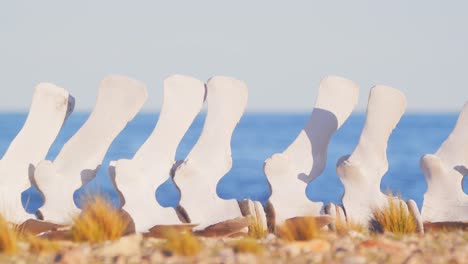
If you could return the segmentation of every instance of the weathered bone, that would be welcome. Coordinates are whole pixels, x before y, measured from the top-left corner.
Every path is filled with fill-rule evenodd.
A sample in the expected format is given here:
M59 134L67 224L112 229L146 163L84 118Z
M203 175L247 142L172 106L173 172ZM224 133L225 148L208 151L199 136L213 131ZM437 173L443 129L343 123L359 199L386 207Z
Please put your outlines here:
M274 221L276 225L282 224L286 219L301 216L311 216L320 214L322 202L313 202L307 198L305 191L308 183L320 175L325 168L328 144L332 135L347 119L356 105L358 100L359 88L354 82L338 76L329 76L321 81L315 107L308 122L291 145L282 153L277 153L265 161L264 170L270 185L271 195L269 199L274 211Z
M406 107L406 102L405 95L397 89L379 85L372 88L369 98L366 119L364 127L360 137L359 142L352 155L341 157L337 164L337 173L344 186L345 190L342 200L348 221L367 226L372 214L373 209L381 208L387 204L388 198L381 192L380 187L381 179L388 169L388 162L386 154L388 140L393 130L396 126L404 112Z
M110 145L127 124L138 112L146 100L147 94L144 83L121 76L109 76L101 82L96 104L91 114L86 122L64 146L54 161L41 161L36 168L34 175L34 183L44 198L44 204L37 213L40 219L59 224L68 224L74 215L78 214L79 210L74 203L73 196L75 191L86 184L94 178Z
M419 233L423 234L425 231L421 214L417 205L415 201L411 199L406 202L407 208L410 214L413 218L416 224L416 231Z
M28 116L23 127L12 142L0 162L0 214L4 216L8 221L15 223L20 223L34 216L27 213L24 209L21 200L21 193L27 189L30 185L30 177L34 172L35 167L39 161L44 159L58 134L65 120L73 110L73 99L66 90L49 83L40 83L35 89L32 102Z
M427 190L425 194L422 209L422 220L431 222L468 221L468 195L464 192L462 183L463 179L468 173L468 103L466 103L458 118L455 127L449 136L440 147L435 154L429 154L422 157L420 165L427 182Z
M217 194L217 182L232 168L231 145L231 136L245 109L248 95L247 87L242 81L227 77L216 76L207 81L207 98L208 110L202 133L198 141L190 152L185 160L175 171L174 180L181 193L180 205L187 211L191 223L199 225L194 230L201 230L215 224L242 216L238 203L235 199L227 200L221 199Z
M158 203L155 197L155 191L170 175L171 169L175 161L176 150L179 143L203 105L205 93L205 86L203 82L187 76L174 75L164 80L164 97L161 112L156 127L150 136L135 154L132 160L123 159L115 162L115 186L121 195L121 203L124 209L132 218L137 232L145 232L156 225L172 225L181 223L174 209L163 207Z
M330 230L336 231L337 229L337 222L346 223L346 216L342 207L343 206L332 204L334 203L328 203L328 204L324 206L323 211L324 214L329 215L331 216L333 220L329 226Z

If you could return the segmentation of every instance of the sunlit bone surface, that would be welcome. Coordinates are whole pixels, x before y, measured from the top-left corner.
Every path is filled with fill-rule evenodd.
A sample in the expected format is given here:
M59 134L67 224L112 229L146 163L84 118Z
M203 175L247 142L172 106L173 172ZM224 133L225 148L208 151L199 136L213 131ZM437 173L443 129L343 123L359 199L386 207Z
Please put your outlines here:
M155 191L170 175L170 171L175 161L176 150L179 143L203 105L205 93L205 82L186 76L174 75L167 78L164 82L164 94L161 112L154 131L136 153L132 160L120 160L115 163L115 186L121 195L121 202L125 211L132 217L137 232L144 232L156 225L172 225L181 223L174 209L162 207L155 198Z
M270 185L271 195L269 199L274 209L274 221L276 225L282 224L288 218L303 216L319 215L323 204L319 202L313 202L307 198L305 191L308 183L320 175L325 168L328 144L332 135L347 119L358 102L359 86L353 82L339 76L328 76L321 81L315 106L308 122L290 146L282 153L277 153L265 161L264 170Z
M28 116L22 128L10 145L0 162L0 214L4 216L8 221L15 223L20 223L35 216L27 214L23 207L21 200L21 193L30 187L30 177L33 173L38 162L44 159L51 146L58 134L66 118L73 110L73 99L66 90L49 83L41 83L36 86Z
M397 125L405 110L406 106L406 100L404 94L398 90L387 86L378 85L372 88L369 97L365 123L357 146L352 154L348 156L341 157L337 164L337 173L344 186L345 190L342 200L345 211L348 221L352 221L357 224L367 225L372 213L373 208L380 208L387 204L388 198L381 192L380 187L381 179L388 169L388 162L386 153L388 140L393 130Z
M240 209L236 200L224 200L217 196L217 182L232 168L231 145L231 136L244 111L247 103L248 91L246 86L242 81L227 77L217 76L210 79L207 83L207 99L208 110L201 136L182 164L175 170L174 180L181 193L180 205L187 211L191 223L199 225L194 230L201 230L211 225L242 216Z
M422 157L420 165L427 182L427 190L425 194L421 214L424 221L434 222L457 221L468 221L468 195L464 192L462 184L463 178L468 172L468 103L466 103L459 116L454 129L435 154L428 154Z
M146 100L147 92L144 83L121 76L108 76L101 82L95 107L87 120L82 126L63 147L54 161L42 161L38 164L34 176L35 185L44 197L44 204L37 213L39 217L47 221L59 224L68 224L79 211L74 202L73 197L74 192L94 178L109 147L115 138L138 112Z

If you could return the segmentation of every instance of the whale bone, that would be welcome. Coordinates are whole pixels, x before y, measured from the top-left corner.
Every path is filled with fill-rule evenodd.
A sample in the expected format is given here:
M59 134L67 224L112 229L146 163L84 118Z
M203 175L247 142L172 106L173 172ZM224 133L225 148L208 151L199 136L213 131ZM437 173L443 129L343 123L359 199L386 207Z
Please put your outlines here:
M132 218L137 232L145 232L157 225L172 225L181 223L174 209L163 207L158 203L155 197L155 191L170 175L171 169L174 163L177 146L199 112L203 105L205 93L205 86L203 82L187 76L173 75L165 79L163 101L159 119L152 133L131 160L123 159L115 162L115 176L113 181L120 195L123 208Z
M466 103L460 113L454 129L448 137L442 144L435 154L429 154L425 155L421 158L420 165L425 177L427 184L427 189L425 193L421 213L422 217L424 221L433 222L464 222L468 221L468 196L463 189L462 180L468 173L468 103Z
M243 113L247 103L248 91L244 82L233 78L221 76L215 76L207 81L207 95L206 99L208 108L204 126L199 139L184 161L174 171L173 180L181 192L180 207L184 209L188 216L191 223L196 224L195 231L200 231L213 226L218 226L222 222L242 217L242 213L236 199L224 200L217 195L217 182L232 168L231 145L232 134Z
M275 154L264 162L264 172L267 177L271 191L269 215L275 215L268 220L275 223L268 226L281 225L287 219L295 217L319 215L323 205L321 202L314 202L308 199L305 192L307 184L320 175L325 168L328 144L332 135L347 119L358 102L359 87L353 81L337 76L328 76L321 81L315 105L308 122L293 142L287 148L284 152Z
M41 83L36 86L28 115L26 120L22 128L11 143L3 157L0 161L0 214L4 216L8 221L18 224L35 217L26 212L23 207L21 199L21 193L31 186L30 178L37 164L44 159L61 128L66 119L73 110L74 104L74 99L66 90L50 83Z
M344 186L345 191L342 200L348 222L349 221L367 226L372 216L372 210L382 208L388 204L388 197L381 192L380 187L381 179L388 169L388 162L386 153L388 140L393 130L398 123L406 108L406 100L404 94L398 90L387 86L377 85L371 89L367 108L365 124L358 143L352 154L340 158L337 163L337 173Z
M122 76L115 75L104 78L101 82L95 107L84 125L67 141L54 161L43 160L37 165L34 175L34 182L44 199L44 204L36 213L39 219L58 224L69 224L74 216L81 212L74 203L73 196L75 191L89 182L95 177L102 161L110 145L127 124L138 112L146 100L147 96L145 85L138 81Z

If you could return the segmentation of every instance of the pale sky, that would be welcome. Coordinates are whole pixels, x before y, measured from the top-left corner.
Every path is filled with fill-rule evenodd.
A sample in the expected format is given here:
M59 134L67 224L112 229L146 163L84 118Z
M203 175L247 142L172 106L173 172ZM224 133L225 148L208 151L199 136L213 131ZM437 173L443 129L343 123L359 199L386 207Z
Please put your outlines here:
M33 88L38 82L48 81L67 89L76 99L77 110L84 111L93 109L99 81L107 74L123 74L145 82L150 93L144 111L154 111L160 109L163 79L173 73L186 74L205 80L214 75L227 75L244 80L249 88L248 111L311 111L320 79L329 74L336 74L353 80L361 86L359 110L366 109L368 91L374 84L386 84L406 92L409 111L459 111L468 97L468 1L407 1L270 1L118 1L114 0L64 1L2 1L0 8L0 111L23 111L29 108Z

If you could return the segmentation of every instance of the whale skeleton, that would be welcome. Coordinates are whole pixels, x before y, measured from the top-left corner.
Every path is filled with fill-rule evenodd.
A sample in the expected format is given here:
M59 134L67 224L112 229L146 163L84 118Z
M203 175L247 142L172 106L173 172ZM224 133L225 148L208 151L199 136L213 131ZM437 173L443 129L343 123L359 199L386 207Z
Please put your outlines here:
M345 211L347 221L365 226L369 226L369 222L372 218L372 211L376 209L380 209L387 205L390 197L382 193L380 189L381 179L388 170L387 149L388 139L404 113L406 106L406 100L405 96L401 91L387 86L377 85L371 89L369 97L365 123L358 143L352 154L340 158L337 163L337 173L345 189L342 201ZM403 207L411 213L417 222L418 226L422 226L419 222L419 215L416 204L411 199L408 204L401 201ZM343 216L340 207L336 207L337 215ZM333 215L333 205L329 205L326 211L331 211ZM395 197L390 199L399 199Z
M268 226L271 231L275 226L280 225L287 219L305 216L315 216L320 215L323 203L310 201L306 195L305 191L308 183L312 181L322 173L325 168L328 144L332 135L348 118L358 102L359 88L354 82L338 76L328 76L321 81L315 106L308 122L293 142L284 152L275 154L264 162L264 171L269 183L271 194L266 209L269 220Z
M146 100L147 92L144 83L121 76L108 76L101 81L96 104L88 119L84 124L63 147L54 161L41 160L35 169L33 182L44 198L44 204L36 213L39 219L48 221L57 224L69 224L74 216L80 212L74 203L73 196L75 191L86 184L94 178L110 145L127 124L138 112Z
M459 221L468 222L468 195L464 192L462 183L463 179L468 173L468 102L463 107L453 130L446 140L442 144L435 154L428 154L423 156L420 162L420 166L427 182L427 190L425 193L421 213L423 221L436 222Z
M21 193L31 186L30 178L34 172L35 167L40 161L44 159L58 134L65 120L73 110L74 104L74 99L66 90L50 83L41 83L36 86L28 116L21 130L11 143L3 157L0 161L0 214L4 216L9 222L16 223L20 223L26 220L35 217L26 212L23 207L21 200Z
M190 223L198 225L193 230L199 232L213 230L222 229L222 223L226 223L238 231L248 225L248 221L245 221L244 213L251 213L258 206L257 202L248 201L249 205L244 206L242 210L239 204L235 199L227 200L221 199L217 194L217 182L232 168L231 145L232 134L243 113L247 103L248 92L247 87L242 81L228 77L216 76L207 81L207 114L204 126L199 139L186 158L173 172L173 179L181 194L180 204L177 210L186 215Z
M260 203L251 201L224 200L216 195L217 182L232 168L231 141L232 134L244 111L247 101L247 87L242 81L220 76L211 78L205 86L202 82L186 76L174 75L164 81L164 100L160 118L153 132L131 160L120 160L112 163L109 170L120 197L123 208L134 220L137 232L144 232L159 225L181 225L186 222L192 223L196 231L223 229L222 222L255 216L265 223L265 215L259 215ZM332 135L346 120L356 105L359 89L353 82L337 76L329 76L321 82L315 107L308 122L292 144L283 152L274 155L265 161L264 170L272 192L264 212L270 217L268 226L274 226L292 218L319 214L324 211L333 217L368 226L373 210L387 206L389 197L380 192L380 181L389 168L386 153L388 139L406 109L406 97L398 90L382 85L375 86L370 92L365 124L354 153L340 158L337 164L337 173L345 189L341 206L310 201L305 194L306 185L320 175L325 167L327 147ZM36 87L28 116L23 127L11 144L0 162L0 213L13 223L21 223L33 216L25 212L21 202L21 194L31 183L36 186L46 201L36 214L39 218L57 224L70 224L72 217L80 212L73 200L73 193L94 178L111 143L145 103L147 95L145 85L122 76L110 76L102 80L95 108L86 122L66 144L53 162L43 160L65 121L73 109L74 100L68 92L52 84L42 83ZM402 202L417 221L418 229L422 231L422 220L432 222L468 221L468 197L462 186L463 177L468 174L468 102L461 112L453 131L436 152L421 157L420 165L428 185L420 215L414 200ZM202 134L184 162L174 163L175 149L203 104L204 96L208 97L208 112ZM177 209L160 207L154 196L155 189L170 175L181 192L181 201ZM239 221L230 225L242 228L249 222Z
M170 175L171 169L175 162L175 156L178 145L202 107L205 95L205 83L187 76L173 75L164 80L164 93L162 107L158 121L152 133L131 160L123 159L112 164L116 167L110 170L111 178L120 196L121 204L123 208L131 217L135 225L136 232L146 232L151 228L157 225L172 225L181 223L174 209L160 206L155 197L156 190ZM115 169L115 177L111 174Z

